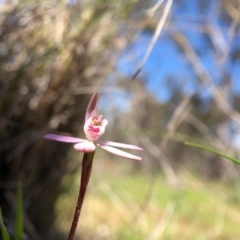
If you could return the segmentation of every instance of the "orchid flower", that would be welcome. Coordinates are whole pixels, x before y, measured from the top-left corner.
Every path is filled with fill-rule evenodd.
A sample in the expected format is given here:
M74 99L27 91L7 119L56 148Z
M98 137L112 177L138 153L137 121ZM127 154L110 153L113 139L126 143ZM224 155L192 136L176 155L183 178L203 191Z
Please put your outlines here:
M68 238L68 240L73 240L75 235L76 230L81 211L84 198L87 187L91 173L93 159L96 147L96 145L114 154L127 158L135 160L141 160L141 157L137 156L115 148L115 147L131 149L136 150L143 150L142 148L132 145L121 143L106 141L101 141L97 140L104 134L108 122L105 118L104 120L102 115L98 115L97 112L98 95L96 92L92 97L87 108L85 118L84 131L87 139L76 138L76 137L65 136L53 134L48 134L44 135L44 138L57 141L71 143L75 143L74 148L76 150L84 153L83 157L81 175L81 183L76 207L71 227Z
M94 152L96 148L96 145L99 146L105 150L117 155L127 158L135 160L142 160L142 158L118 149L114 147L116 147L137 150L143 150L143 149L134 145L125 144L121 143L106 141L97 141L104 133L108 122L105 118L104 120L102 115L97 115L97 110L96 110L98 99L98 95L94 94L91 99L88 107L86 113L85 119L84 130L87 139L76 138L76 137L65 136L53 134L45 134L44 138L57 141L71 143L75 143L74 148L78 151L86 153L90 152Z

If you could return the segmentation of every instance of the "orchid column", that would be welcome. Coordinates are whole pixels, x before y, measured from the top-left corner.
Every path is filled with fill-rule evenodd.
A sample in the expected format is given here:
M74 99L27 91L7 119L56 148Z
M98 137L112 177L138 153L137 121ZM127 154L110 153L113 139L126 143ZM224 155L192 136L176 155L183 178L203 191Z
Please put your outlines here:
M115 147L132 149L135 150L144 150L134 145L132 145L107 141L97 141L105 131L105 128L109 122L105 119L103 119L102 115L98 115L97 112L98 95L96 92L92 97L87 108L85 118L84 131L87 139L83 139L72 137L53 134L45 134L44 138L57 141L71 143L75 143L74 148L78 151L83 152L82 168L81 175L81 181L79 193L75 211L74 216L68 238L68 240L73 240L74 238L84 198L91 172L93 159L96 147L96 145L112 153L129 159L136 160L141 160L141 157L137 156L115 148Z

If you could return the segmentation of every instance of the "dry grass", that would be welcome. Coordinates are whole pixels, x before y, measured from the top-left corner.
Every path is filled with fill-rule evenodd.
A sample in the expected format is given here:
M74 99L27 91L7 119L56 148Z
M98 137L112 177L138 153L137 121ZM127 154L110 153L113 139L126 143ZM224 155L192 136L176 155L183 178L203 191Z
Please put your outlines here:
M188 173L177 174L180 180L178 187L171 187L162 175L156 176L155 180L151 183L149 174L145 172L130 174L115 168L110 171L106 169L102 172L94 171L85 201L82 214L78 228L78 232L82 239L126 239L130 240L145 239L181 239L186 240L195 239L199 240L216 239L239 239L240 210L239 205L239 187L237 184L220 181L212 182L205 181ZM79 183L78 175L68 192L60 197L57 205L58 219L57 223L66 233L69 229L71 220L78 191Z

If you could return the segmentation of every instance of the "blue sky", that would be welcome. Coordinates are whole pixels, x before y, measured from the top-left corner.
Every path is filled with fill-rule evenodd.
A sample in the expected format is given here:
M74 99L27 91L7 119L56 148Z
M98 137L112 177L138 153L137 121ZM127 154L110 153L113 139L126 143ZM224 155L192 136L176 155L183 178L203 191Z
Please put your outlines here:
M141 73L139 76L147 80L147 88L161 101L168 101L171 96L171 91L167 85L169 76L174 78L176 85L182 88L185 94L191 94L197 91L204 98L210 97L204 87L202 87L187 60L178 48L167 31L163 31ZM196 49L205 67L209 72L215 84L219 84L226 73L225 68L231 75L231 90L230 94L240 94L240 66L239 62L234 64L229 60L224 68L217 66L215 50L211 47L211 43L208 37L204 34L195 31L189 30L185 27L184 32L192 44ZM220 18L216 10L219 2L215 0L209 1L202 1L209 5L206 9L206 12L199 12L198 4L200 0L197 1L185 0L182 5L173 4L172 20L176 21L179 28L187 23L194 24L203 24L206 22L210 23L219 28L223 35L223 41L228 45L229 38L226 30L230 28L230 23ZM135 71L138 65L143 58L149 43L154 33L150 31L139 32L134 42L130 43L122 54L117 64L117 70L127 76L131 76ZM233 41L231 45L231 51L234 51L240 45L240 28L238 38Z
M166 36L157 42L144 67L139 77L147 78L147 85L150 91L154 94L162 101L167 101L170 96L170 90L166 84L166 77L173 75L178 76L185 82L185 87L188 92L192 92L195 84L191 80L192 76L191 72L191 68L187 67L186 64L180 55L176 53L175 46ZM126 49L126 54L123 54L118 63L118 70L130 77L135 71L138 64L143 58L145 52L150 41L152 37L152 34L148 32L143 33L139 34L137 41L133 45L129 47L130 50ZM130 60L134 56L134 60Z
M229 57L238 50L238 55L240 55L240 28L238 25L237 36L232 42L229 36L230 22L226 19L219 18L219 0L182 0L182 5L174 4L181 1L175 1L172 9L171 20L175 22L176 26L181 29L197 52L204 66L209 73L214 83L221 86L222 81L227 77L230 79L228 99L231 105L231 96L240 95L240 60L238 56L238 62L233 63L233 59L229 58L224 65L220 67L218 62L219 58L209 36L193 29L187 26L198 24L202 24L209 23L218 28L223 38L217 39L222 41L224 46L230 46ZM173 40L170 32L164 30L155 45L143 69L138 78L144 80L149 91L161 102L166 102L171 99L172 92L169 84L170 78L176 88L180 88L186 94L191 94L198 93L202 100L203 111L208 107L208 101L211 97L206 89L199 80L193 70L188 60ZM116 69L117 74L112 74L109 79L109 84L114 83L117 75L131 77L142 60L154 33L150 31L142 31L138 32L133 42L130 42L117 62ZM104 97L101 101L108 104L109 117L113 111L127 111L131 109L129 98L130 100L131 96L127 95L126 91L119 91ZM227 140L238 148L240 141L240 125L229 120L229 136L226 136ZM208 4L204 11L199 11L197 6L200 2Z

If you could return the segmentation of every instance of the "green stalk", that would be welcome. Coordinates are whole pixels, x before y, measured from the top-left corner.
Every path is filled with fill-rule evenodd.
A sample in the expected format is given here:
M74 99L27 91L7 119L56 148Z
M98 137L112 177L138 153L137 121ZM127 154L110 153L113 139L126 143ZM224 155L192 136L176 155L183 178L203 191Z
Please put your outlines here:
M212 149L208 147L195 143L191 142L185 142L185 144L190 146L198 148L204 150L214 153L231 161L235 163L240 164L240 160L236 159L225 154L214 149Z
M1 208L0 209L0 228L2 235L2 239L5 240L10 240L10 237L3 222L3 220Z

